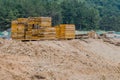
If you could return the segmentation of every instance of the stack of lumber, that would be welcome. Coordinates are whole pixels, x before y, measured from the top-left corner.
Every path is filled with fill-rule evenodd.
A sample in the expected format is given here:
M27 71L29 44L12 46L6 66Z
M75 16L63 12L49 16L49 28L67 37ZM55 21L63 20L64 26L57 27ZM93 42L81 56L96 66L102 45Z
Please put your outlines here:
M29 17L28 20L29 23L32 24L37 24L41 27L51 27L52 25L52 21L51 17Z
M29 18L28 23L28 27L26 33L26 39L37 40L43 39L46 38L47 39L48 38L49 39L53 38L54 34L52 34L56 31L52 28L54 27L51 27L51 22L52 24L51 19L50 17L31 17L33 18Z
M26 31L25 38L25 39L30 40L39 40L40 39L38 35L39 31L38 29L34 29Z
M12 29L11 27L12 37L14 39L24 39L25 27L25 25L24 24L20 24L19 22L15 20L16 21L12 21Z
M40 25L41 24L40 17L29 17L28 19L28 23L34 25L32 24L36 25L34 24Z
M17 20L13 21L12 22L12 39L28 40L36 40L47 39L45 40L54 39L74 39L75 37L75 25L71 24L62 24L56 27L51 27L52 24L51 17L31 17L27 18L18 18Z
M47 27L45 28L40 28L39 31L39 35L40 39L49 39L47 40L52 39L56 39L56 32L55 27Z
M71 24L62 24L59 26L60 28L59 34L61 35L59 35L61 39L74 39L75 37L75 25Z
M51 27L52 21L51 23L51 18L49 17L31 17L33 18L29 18L28 23L28 27L26 33L26 39L36 40L45 39L51 39L55 38L54 34L55 36L55 28Z
M51 27L52 25L52 21L51 17L40 17L40 26L43 27Z
M88 34L76 34L75 37L77 39L88 39L88 37L89 39Z
M28 19L26 18L19 18L16 20L20 23L25 23L23 24L27 23Z
M38 22L34 22L36 21L33 19L30 20L29 18L30 21L28 23L28 27L27 25L25 32L26 30L26 32L25 36L27 40L38 40L39 39L38 34L39 34L39 30L38 29L40 28Z

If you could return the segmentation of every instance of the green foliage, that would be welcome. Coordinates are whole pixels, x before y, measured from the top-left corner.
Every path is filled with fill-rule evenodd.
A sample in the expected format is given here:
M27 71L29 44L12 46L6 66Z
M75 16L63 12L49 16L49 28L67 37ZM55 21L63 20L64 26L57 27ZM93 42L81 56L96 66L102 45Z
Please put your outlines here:
M83 30L95 30L99 29L108 30L113 30L120 31L120 16L119 18L120 12L120 0L0 0L0 30L4 30L8 28L10 28L11 21L16 19L20 17L33 17L44 16L48 16L52 17L53 21L52 21L53 26L62 23L70 24L74 24L76 25L76 29Z
M99 25L100 27L100 29L109 30L111 30L120 31L120 0L86 0L89 5L90 6L96 8L98 10L99 10L100 17L101 17Z

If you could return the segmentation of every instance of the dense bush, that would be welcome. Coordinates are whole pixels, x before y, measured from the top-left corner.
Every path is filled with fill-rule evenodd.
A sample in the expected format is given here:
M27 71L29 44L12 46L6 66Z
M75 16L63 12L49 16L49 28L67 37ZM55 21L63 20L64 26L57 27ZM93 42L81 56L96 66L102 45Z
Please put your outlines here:
M52 17L53 21L53 25L57 25L61 23L71 23L76 25L76 29L85 30L92 30L90 29L96 30L100 29L105 30L113 30L120 31L120 1L118 0L0 0L0 30L4 30L8 28L10 28L11 21L16 19L20 17L31 17L44 16L48 16Z

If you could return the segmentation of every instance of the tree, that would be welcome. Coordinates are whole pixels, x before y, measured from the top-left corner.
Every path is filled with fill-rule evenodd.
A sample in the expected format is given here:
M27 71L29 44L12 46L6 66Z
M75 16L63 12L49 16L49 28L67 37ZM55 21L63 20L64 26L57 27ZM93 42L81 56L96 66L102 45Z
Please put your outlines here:
M4 30L8 28L10 28L11 21L20 17L35 17L44 16L48 16L52 17L53 26L62 23L70 24L74 24L76 25L76 29L85 30L89 30L94 29L94 30L98 29L113 30L120 31L120 16L119 18L120 12L120 0L0 0L0 30Z
M92 8L88 8L85 3L80 2L77 0L72 0L68 1L66 0L62 2L61 5L62 9L63 23L72 23L76 25L76 29L82 29L86 30L97 29L99 28L99 13L96 9Z

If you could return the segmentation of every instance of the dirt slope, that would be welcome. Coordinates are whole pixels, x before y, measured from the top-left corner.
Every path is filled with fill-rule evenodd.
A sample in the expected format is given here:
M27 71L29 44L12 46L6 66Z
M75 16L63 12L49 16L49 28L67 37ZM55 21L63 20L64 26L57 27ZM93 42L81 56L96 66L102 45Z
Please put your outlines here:
M1 38L0 43L0 80L120 80L120 55L119 57L120 48L105 43L100 40L82 40L59 41L39 41L27 42L23 42L8 40L2 40ZM102 50L101 46L105 46L103 47L109 50ZM113 55L113 54L114 51L117 56L110 57ZM111 49L110 47L115 47ZM110 52L110 56L108 55ZM97 45L92 45L95 44Z
M120 63L120 46L116 46L112 44L106 43L108 42L104 42L101 40L88 40L87 39L88 43L84 43L82 44L86 45L87 50L89 47L89 50L95 53L96 53L101 56L106 58L107 59L112 61L116 63ZM120 38L119 41L120 43Z

